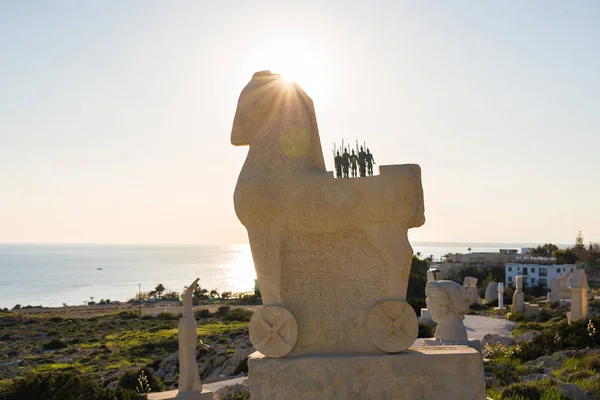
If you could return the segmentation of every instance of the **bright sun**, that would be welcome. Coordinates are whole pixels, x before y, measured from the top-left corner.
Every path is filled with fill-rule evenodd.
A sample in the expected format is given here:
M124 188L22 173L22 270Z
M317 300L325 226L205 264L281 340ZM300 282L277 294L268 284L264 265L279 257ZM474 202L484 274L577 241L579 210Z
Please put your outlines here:
M296 41L287 40L275 42L266 43L257 51L253 55L252 65L256 65L255 71L267 69L274 73L281 74L283 79L289 82L296 82L316 103L321 105L326 102L327 94L331 89L330 80L331 76L328 71L325 53L316 48L309 46L306 41Z

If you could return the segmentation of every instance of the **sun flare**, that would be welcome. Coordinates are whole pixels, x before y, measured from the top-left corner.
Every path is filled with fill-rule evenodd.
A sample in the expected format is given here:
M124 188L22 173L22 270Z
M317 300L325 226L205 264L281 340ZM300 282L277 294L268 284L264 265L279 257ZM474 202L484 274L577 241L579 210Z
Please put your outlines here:
M295 41L287 39L275 42L265 43L253 55L251 64L254 66L250 73L267 69L276 74L280 74L286 82L296 82L316 103L323 104L326 100L327 94L330 90L330 82L331 76L328 72L327 53L305 41Z

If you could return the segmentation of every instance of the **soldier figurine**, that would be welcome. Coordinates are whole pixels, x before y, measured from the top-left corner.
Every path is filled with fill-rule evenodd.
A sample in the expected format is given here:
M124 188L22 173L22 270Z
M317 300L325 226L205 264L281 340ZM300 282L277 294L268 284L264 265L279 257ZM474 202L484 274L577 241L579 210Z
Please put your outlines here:
M373 175L373 164L375 164L375 162L372 154L370 153L368 147L367 150L366 159L368 170L369 177Z
M341 157L338 150L337 155L334 159L337 179L342 177L342 164L343 160L342 155Z
M357 160L358 158L354 151L355 150L352 150L352 154L350 156L351 169L352 173L352 177L355 178L357 175Z
M360 177L365 177L366 175L366 154L363 149L362 145L358 154L358 161L359 167Z
M347 153L347 148L344 148L344 152L342 156L343 157L342 166L343 172L343 176L344 178L348 178L349 176L349 172L350 160L349 162L350 156L348 152Z

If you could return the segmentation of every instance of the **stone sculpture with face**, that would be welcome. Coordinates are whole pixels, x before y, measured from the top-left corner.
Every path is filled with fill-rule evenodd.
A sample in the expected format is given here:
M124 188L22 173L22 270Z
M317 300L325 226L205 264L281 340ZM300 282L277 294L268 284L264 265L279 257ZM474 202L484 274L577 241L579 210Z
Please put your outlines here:
M427 297L426 301L428 308L431 312L433 320L438 324L436 331L435 338L439 340L452 341L464 341L468 340L467 333L463 323L464 316L469 310L470 300L463 286L453 281L431 281L427 283L425 292Z

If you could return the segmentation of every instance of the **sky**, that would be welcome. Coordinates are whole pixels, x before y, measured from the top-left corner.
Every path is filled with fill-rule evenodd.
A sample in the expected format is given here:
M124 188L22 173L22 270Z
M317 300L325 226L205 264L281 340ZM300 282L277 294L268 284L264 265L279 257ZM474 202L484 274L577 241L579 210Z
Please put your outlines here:
M79 243L247 243L247 235L234 213L232 195L248 148L230 145L231 128L239 93L255 71L269 69L296 80L314 100L328 170L334 169L331 151L334 141L366 141L379 165L413 163L421 165L427 223L409 234L416 241L571 243L580 229L586 240L600 240L600 156L600 23L600 3L593 1L412 1L328 2L106 0L102 1L27 1L0 2L0 242Z

